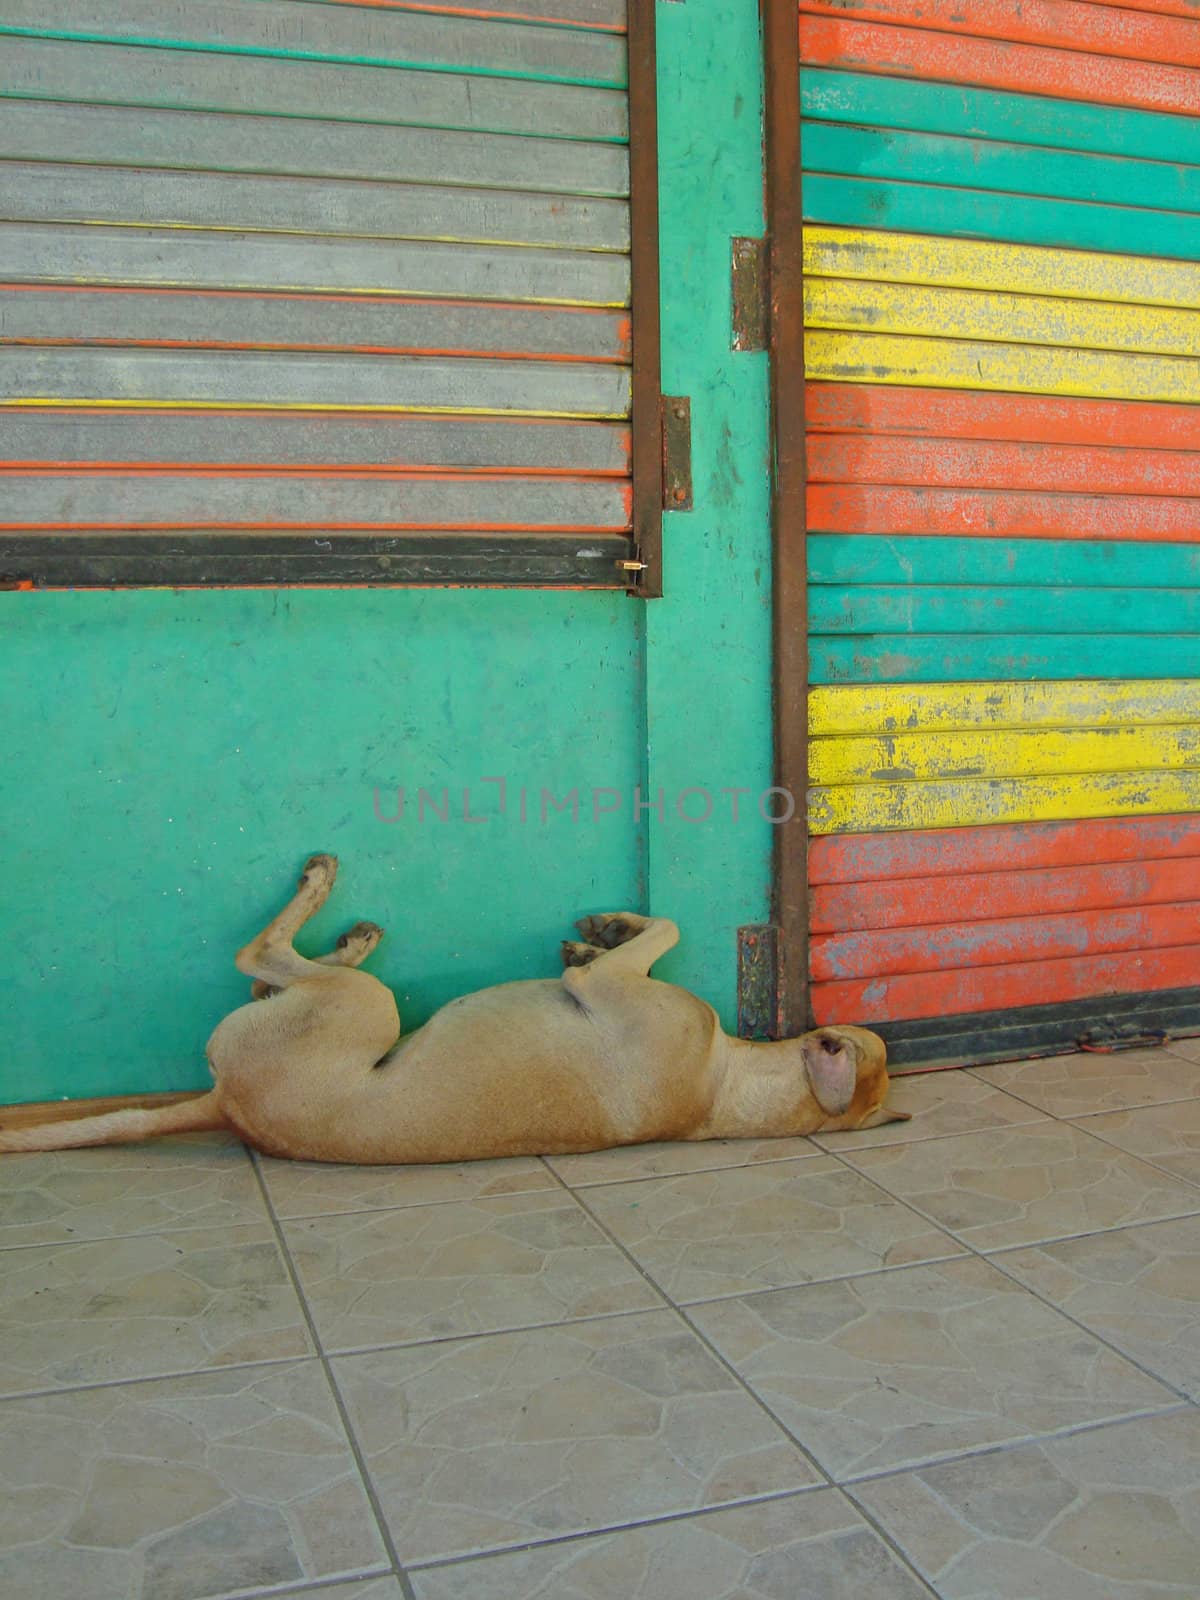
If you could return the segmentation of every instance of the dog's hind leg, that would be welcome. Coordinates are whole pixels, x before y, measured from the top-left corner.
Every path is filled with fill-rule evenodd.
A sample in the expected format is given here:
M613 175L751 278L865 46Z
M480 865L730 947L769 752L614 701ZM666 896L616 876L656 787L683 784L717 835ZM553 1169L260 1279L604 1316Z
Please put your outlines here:
M330 976L331 966L303 958L293 947L292 941L299 930L323 905L333 886L337 870L337 859L331 855L318 853L309 859L301 876L297 892L275 919L253 940L236 953L235 964L239 971L277 989L303 978Z
M368 921L361 921L340 936L334 949L314 959L317 965L356 968L371 954L383 937L384 929ZM279 986L255 978L251 987L252 998L256 1000L263 999L279 992Z

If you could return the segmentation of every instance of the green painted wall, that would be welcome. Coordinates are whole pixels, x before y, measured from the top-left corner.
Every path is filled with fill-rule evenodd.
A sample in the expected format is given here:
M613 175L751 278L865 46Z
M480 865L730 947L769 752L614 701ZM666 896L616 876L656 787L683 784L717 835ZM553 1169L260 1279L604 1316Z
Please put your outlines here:
M555 971L558 941L580 911L632 906L675 916L685 936L661 972L709 997L734 1025L736 926L768 915L771 837L755 799L770 781L769 560L765 357L729 351L729 237L762 230L759 47L755 10L726 0L701 6L658 4L665 391L692 395L696 511L665 518L667 600L644 605L619 595L440 591L0 594L0 681L8 739L0 780L0 825L5 841L4 933L11 954L0 1102L194 1087L206 1081L202 1044L220 1016L246 996L232 954L276 910L308 852L330 848L342 858L341 882L304 945L315 952L360 916L389 929L371 968L396 988L406 1022L417 1023L448 998L488 983ZM713 794L712 819L688 825L674 811L678 794L699 787ZM413 814L417 786L451 789L451 821ZM579 786L582 813L539 813L542 786L561 796ZM620 791L622 813L591 819L592 788ZM663 789L664 815L632 812L635 785L651 801ZM736 824L722 788L747 787ZM507 816L497 815L498 789L481 779L507 777ZM395 787L409 791L405 818L381 823L395 812ZM461 788L470 788L472 817L462 818Z

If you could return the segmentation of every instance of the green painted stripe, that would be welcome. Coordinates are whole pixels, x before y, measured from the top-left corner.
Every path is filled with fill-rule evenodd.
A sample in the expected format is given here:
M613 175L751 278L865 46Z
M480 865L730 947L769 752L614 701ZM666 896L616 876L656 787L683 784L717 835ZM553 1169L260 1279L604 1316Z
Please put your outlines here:
M1200 217L1021 195L999 194L905 182L883 182L805 173L803 189L804 216L808 222L994 240L1011 243L1057 246L1200 261Z
M817 636L810 640L810 679L813 684L951 682L987 680L1028 681L1037 679L1195 677L1200 654L1200 641L1194 636L1033 633L984 636L967 633L906 638L886 635L844 638Z
M816 587L810 595L809 626L817 634L910 634L953 633L971 630L989 634L1035 632L1052 626L1057 634L1200 633L1200 592L1159 588L1140 589L1135 605L1124 588L1027 588L1011 586L856 586L849 588ZM1200 640L1193 646L1200 655Z
M1150 543L1137 541L1017 540L920 536L896 537L810 533L808 540L809 581L814 585L921 584L1154 588L1200 588L1200 545Z
M310 51L291 48L238 45L212 40L196 42L130 34L112 35L95 31L29 28L0 24L0 36L108 45L137 46L167 51L303 61L335 65L353 65L457 75L504 78L593 88L620 89L627 87L627 77L565 76L508 66L464 65L460 63L435 63L404 58Z
M906 182L917 176L926 183L1125 206L1200 213L1200 167L1043 149L1008 143L815 122L804 131L804 167L814 172ZM1200 155L1200 130L1194 140Z
M1200 163L1200 123L1189 117L923 81L812 68L801 73L802 112L806 118L961 136L1175 163L1181 156Z

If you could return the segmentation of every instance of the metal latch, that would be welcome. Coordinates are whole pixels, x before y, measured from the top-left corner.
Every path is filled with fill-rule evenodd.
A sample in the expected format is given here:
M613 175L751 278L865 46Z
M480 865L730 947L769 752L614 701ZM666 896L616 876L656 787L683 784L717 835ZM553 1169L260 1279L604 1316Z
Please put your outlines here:
M686 397L662 396L663 506L665 510L692 510L693 504L691 445L690 399Z

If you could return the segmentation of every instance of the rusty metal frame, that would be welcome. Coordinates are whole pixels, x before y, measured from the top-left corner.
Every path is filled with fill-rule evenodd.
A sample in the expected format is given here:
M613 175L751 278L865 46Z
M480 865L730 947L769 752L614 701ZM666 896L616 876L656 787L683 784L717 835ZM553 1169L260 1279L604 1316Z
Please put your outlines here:
M648 599L663 594L662 525L664 470L661 400L661 323L660 308L656 37L654 0L628 0L628 40L631 257L632 387L631 401L633 546L636 559L645 565L629 585L630 593Z
M775 828L774 920L779 929L779 958L773 1033L789 1037L809 1027L807 814L808 750L807 704L808 690L804 330L799 27L795 0L761 0L764 65L764 148L770 302L773 594L773 672L775 783L795 797L792 820Z

